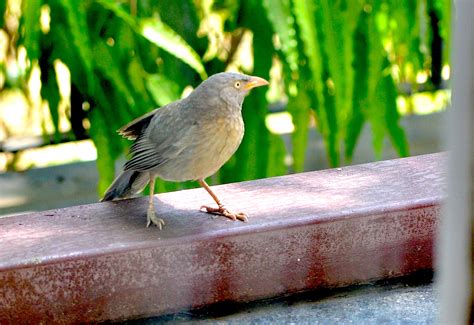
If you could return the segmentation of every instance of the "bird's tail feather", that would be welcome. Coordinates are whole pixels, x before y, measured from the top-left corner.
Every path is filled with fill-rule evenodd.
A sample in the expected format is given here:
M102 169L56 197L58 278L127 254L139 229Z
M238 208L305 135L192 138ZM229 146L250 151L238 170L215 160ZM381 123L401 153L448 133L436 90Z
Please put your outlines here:
M107 190L104 196L100 201L110 201L116 199L128 198L142 191L149 181L149 172L142 172L129 170L121 173L114 181Z

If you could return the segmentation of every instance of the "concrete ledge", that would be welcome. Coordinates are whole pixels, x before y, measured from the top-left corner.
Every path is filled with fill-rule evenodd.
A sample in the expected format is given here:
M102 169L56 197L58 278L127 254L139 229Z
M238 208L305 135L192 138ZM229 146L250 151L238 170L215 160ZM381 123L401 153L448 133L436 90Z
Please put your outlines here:
M444 163L446 154L434 154L247 182L216 186L215 191L229 208L241 210L250 213L250 223L244 224L211 217L197 210L201 204L212 204L212 199L201 189L183 191L158 195L155 202L158 212L168 225L161 232L154 228L145 228L146 198L72 207L0 219L0 323L81 322L128 319L155 315L227 301L243 302L324 287L337 287L408 274L420 270L433 268L433 240L442 199L445 195Z

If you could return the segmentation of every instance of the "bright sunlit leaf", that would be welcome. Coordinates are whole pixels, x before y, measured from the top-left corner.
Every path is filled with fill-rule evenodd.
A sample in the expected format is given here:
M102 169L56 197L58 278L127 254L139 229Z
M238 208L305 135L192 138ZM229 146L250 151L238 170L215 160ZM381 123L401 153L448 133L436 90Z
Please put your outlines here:
M207 74L199 56L186 42L182 37L162 22L153 18L149 19L145 19L141 21L140 29L143 36L156 45L180 59L198 72L200 76L203 80L207 78Z

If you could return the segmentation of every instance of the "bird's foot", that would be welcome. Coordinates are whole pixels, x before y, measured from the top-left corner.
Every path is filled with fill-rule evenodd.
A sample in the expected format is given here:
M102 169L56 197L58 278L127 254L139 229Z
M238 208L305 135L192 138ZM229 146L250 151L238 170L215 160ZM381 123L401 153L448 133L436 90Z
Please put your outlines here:
M200 210L204 210L208 213L212 214L219 215L226 217L234 221L239 220L243 222L248 222L248 218L246 214L241 212L233 213L226 209L223 205L219 205L218 208L211 207L202 205L204 206L201 206Z
M148 210L147 215L147 223L146 227L148 227L152 224L154 225L161 230L165 224L164 220L160 218L157 217L155 211L153 210Z

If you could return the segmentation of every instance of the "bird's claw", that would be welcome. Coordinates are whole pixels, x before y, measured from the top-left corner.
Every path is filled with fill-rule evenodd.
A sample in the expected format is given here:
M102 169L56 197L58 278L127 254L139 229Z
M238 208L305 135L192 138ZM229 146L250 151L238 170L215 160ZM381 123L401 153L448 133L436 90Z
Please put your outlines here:
M222 205L221 205L217 208L206 206L202 205L204 206L201 206L200 210L204 210L208 213L212 214L219 215L226 217L232 220L233 221L239 220L243 222L248 222L248 218L246 214L242 212L233 213L228 210Z
M158 218L153 210L149 210L147 213L147 223L146 227L148 227L152 224L154 225L161 230L165 224L164 220L160 218Z

